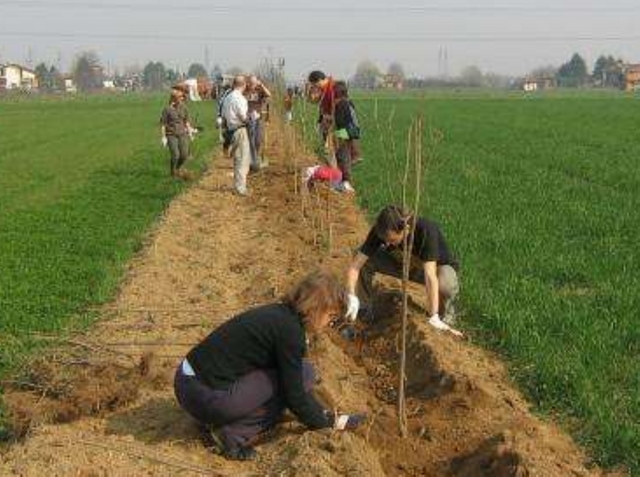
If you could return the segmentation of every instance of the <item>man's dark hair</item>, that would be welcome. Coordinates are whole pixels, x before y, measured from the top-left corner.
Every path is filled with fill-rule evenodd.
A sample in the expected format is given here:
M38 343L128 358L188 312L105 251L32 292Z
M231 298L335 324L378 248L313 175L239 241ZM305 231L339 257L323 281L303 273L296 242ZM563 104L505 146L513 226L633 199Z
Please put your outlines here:
M400 206L394 205L390 205L381 210L377 218L374 227L375 233L380 239L384 240L390 232L400 232L404 230L411 216L411 214Z
M347 85L345 81L337 81L334 86L334 93L336 98L347 98L348 96L348 89Z
M326 79L326 75L322 71L316 70L314 71L313 71L309 74L308 79L309 83L315 84L316 83L322 80Z

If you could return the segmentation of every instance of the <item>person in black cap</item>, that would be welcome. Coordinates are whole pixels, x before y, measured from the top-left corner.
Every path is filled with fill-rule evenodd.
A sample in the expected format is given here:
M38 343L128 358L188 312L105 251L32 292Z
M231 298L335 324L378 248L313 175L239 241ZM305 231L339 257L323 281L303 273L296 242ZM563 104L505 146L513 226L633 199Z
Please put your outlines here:
M401 279L403 270L403 244L406 236L408 243L414 242L410 253L411 261L409 279L424 286L427 297L428 323L439 329L449 331L459 336L463 335L451 327L455 320L454 302L459 292L458 272L459 264L451 252L439 225L434 221L416 216L396 205L389 205L380 212L364 243L360 247L347 272L347 289L349 293L347 318L355 320L359 313L364 317L371 317L371 301L373 290L373 278L377 272ZM367 302L367 306L360 310L360 297Z

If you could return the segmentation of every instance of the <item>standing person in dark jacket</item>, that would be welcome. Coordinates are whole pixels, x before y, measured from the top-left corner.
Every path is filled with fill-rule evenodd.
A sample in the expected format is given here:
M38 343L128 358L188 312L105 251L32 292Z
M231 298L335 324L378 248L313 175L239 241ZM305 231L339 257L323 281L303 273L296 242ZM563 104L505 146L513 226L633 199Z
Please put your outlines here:
M186 97L184 92L178 89L172 89L169 104L163 109L160 120L161 130L161 142L164 147L168 147L170 154L170 171L172 176L177 177L189 177L181 169L189 156L192 130L188 111L184 103Z
M424 286L427 298L428 323L439 329L449 331L459 336L462 334L451 327L455 319L454 303L459 291L459 287L457 271L459 266L448 246L439 225L433 221L415 216L397 205L389 205L380 212L364 243L349 267L347 275L347 288L350 295L347 317L353 320L357 317L361 303L356 293L357 287L360 296L368 302L370 312L374 275L378 272L398 278L402 277L403 265L403 244L406 236L411 243L410 235L413 230L413 246L410 254L411 260L409 279Z
M334 113L335 133L337 141L336 148L336 159L343 176L342 189L346 192L356 192L352 186L351 175L352 166L354 162L353 151L358 149L353 145L354 141L358 141L360 137L360 129L355 108L348 95L348 89L346 83L342 81L335 82L334 90L336 103Z
M302 423L311 429L317 429L333 427L340 430L353 428L363 421L363 415L335 415L320 404L311 392L315 379L312 365L304 359L307 349L307 332L317 333L322 331L332 320L346 311L346 291L334 276L323 272L314 272L307 276L289 292L282 302L252 309L233 318L220 326L188 353L176 372L175 391L180 405L199 422L208 437L227 458L239 460L253 459L255 452L251 446L252 438L272 428L280 421L285 409L290 409Z
M263 142L265 133L264 129L264 125L268 104L271 94L267 86L254 75L250 75L248 79L247 87L244 94L248 102L248 115L249 119L248 128L252 159L251 160L251 171L256 172L269 164L263 156Z
M331 140L330 132L333 124L335 105L335 80L330 76L326 76L324 72L316 70L310 73L308 77L308 82L311 87L310 96L319 102L319 120L318 118L319 129L324 146L328 147Z

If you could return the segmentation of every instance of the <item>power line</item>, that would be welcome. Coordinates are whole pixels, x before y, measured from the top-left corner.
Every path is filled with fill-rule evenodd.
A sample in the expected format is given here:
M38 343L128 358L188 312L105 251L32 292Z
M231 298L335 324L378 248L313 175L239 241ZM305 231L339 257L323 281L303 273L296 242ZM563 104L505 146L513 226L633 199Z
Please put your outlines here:
M142 4L119 2L103 2L89 3L73 1L24 0L20 1L12 0L0 0L0 7L21 8L108 10L137 10L149 13L160 11L205 11L215 13L276 13L280 14L293 13L325 13L342 14L347 13L370 14L405 13L409 14L424 13L450 13L454 14L467 13L475 14L482 13L556 14L563 13L625 13L640 12L640 6L579 6L575 7L549 6L520 6L468 5L464 6L410 5L387 5L362 7L348 6L285 6L281 5L265 6L249 4L241 5L184 4L176 5L161 5L149 3Z
M394 36L367 35L339 36L334 35L320 36L240 36L236 35L222 36L188 35L138 34L125 33L121 34L105 33L82 33L26 31L0 31L0 37L56 38L61 39L73 39L84 38L88 39L156 41L195 41L217 43L289 42L328 42L351 43L355 42L380 43L489 43L512 42L565 42L569 41L580 42L588 41L617 42L636 41L640 40L640 34L628 35L566 35L502 36L420 36L416 35Z

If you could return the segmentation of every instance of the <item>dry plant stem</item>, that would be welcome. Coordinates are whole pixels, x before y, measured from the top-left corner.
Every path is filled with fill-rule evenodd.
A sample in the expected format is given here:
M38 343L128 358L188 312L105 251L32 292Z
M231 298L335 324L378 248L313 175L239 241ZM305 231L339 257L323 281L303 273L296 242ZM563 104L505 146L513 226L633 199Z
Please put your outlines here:
M422 145L423 131L423 119L419 116L413 123L409 130L408 136L407 153L403 183L403 208L407 210L409 190L409 180L411 168L413 170L414 184L411 184L413 191L413 201L409 233L403 237L403 265L402 288L403 295L402 308L402 321L398 399L398 414L400 434L405 439L408 435L408 422L406 406L406 369L407 347L408 309L408 287L411 262L411 255L414 243L416 220L416 214L419 208L421 193L423 166L423 149Z
M321 212L322 208L321 200L319 191L319 187L314 187L313 192L314 200L315 198L314 218L316 218L316 222L317 226L316 225L315 231L321 236L324 230L324 226ZM314 240L314 244L318 245L317 244L318 242Z
M377 133L380 139L381 151L384 162L391 167L386 168L386 187L385 187L388 198L387 203L395 203L394 196L393 187L392 185L394 182L391 177L391 169L396 170L397 165L394 156L394 160L393 164L389 152L389 148L385 138L389 137L391 141L393 131L392 131L390 123L387 124L386 132L388 137L382 127L379 115L379 108L378 101L376 98L374 105L374 115L373 115Z
M402 292L403 296L402 305L402 320L401 337L400 358L398 390L398 400L397 404L398 412L398 422L400 435L403 437L408 437L408 428L406 412L405 380L406 368L406 335L408 312L408 274L410 257L408 249L408 237L406 233L403 239L403 255ZM414 125L412 122L407 135L407 149L405 161L402 185L402 207L405 211L407 207L407 196L408 180L412 147L412 133Z
M392 170L401 170L402 164L397 152L397 148L394 131L393 122L395 114L395 106L391 111L387 120L388 144L384 146L385 150L389 147L392 153L388 154L389 157L388 164L392 164L393 167L387 168L387 185L389 189L388 193L390 198L391 203L395 203L394 194L395 187L391 187L396 181L391 181L390 174Z
M331 197L332 193L331 188L328 188L326 194L326 221L327 229L326 227L327 237L326 235L327 243L327 250L330 255L332 248L332 232L331 209Z
M300 174L298 162L298 153L297 142L296 137L294 133L293 125L289 123L287 132L291 140L292 147L291 149L291 153L293 157L294 179L294 191L296 196L299 196L301 191L300 188Z
M238 309L238 307L215 307L208 308L204 307L196 308L187 308L167 307L153 306L146 307L139 307L131 308L119 307L89 308L90 311L104 312L109 313L145 313L149 312L164 313L216 313L233 311Z
M42 336L37 337L45 340L49 339L53 341L58 341L65 344L78 347L83 348L94 353L97 353L101 351L113 354L124 357L126 357L135 363L135 356L125 352L117 350L95 343L88 343L74 339L67 339L58 337Z
M370 438L370 434L373 427L375 423L377 418L381 413L385 407L381 407L377 409L367 427L367 429L365 435L365 441L368 445Z
M157 341L147 342L134 342L112 342L102 343L103 346L113 346L117 347L122 346L128 346L151 347L161 346L182 347L193 346L197 343L191 342L192 343L180 342Z
M86 440L77 441L84 445L101 449L139 459L143 459L150 462L185 471L188 471L212 477L225 477L233 475L237 476L241 475L245 476L249 474L236 474L224 473L210 469L195 466L191 464L175 460L170 460L157 456L152 456L140 451L131 450L120 447L107 445L102 443Z

